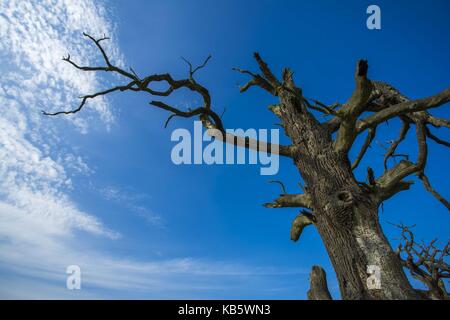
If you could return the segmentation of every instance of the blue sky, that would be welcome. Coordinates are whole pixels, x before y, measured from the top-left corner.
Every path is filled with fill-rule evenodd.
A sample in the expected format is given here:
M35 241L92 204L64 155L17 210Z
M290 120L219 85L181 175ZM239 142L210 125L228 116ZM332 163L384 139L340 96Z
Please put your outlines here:
M0 4L0 88L0 100L4 107L0 111L0 298L277 298L304 299L308 288L308 274L312 264L321 264L327 271L332 295L339 296L335 277L320 238L314 228L307 228L297 244L289 240L290 223L297 213L296 209L266 209L260 204L273 200L280 192L278 186L267 182L275 177L261 176L257 165L175 166L170 159L172 131L177 128L193 128L192 120L174 118L164 130L167 114L148 105L152 97L141 94L117 94L90 102L82 113L72 117L43 118L39 110L69 109L77 104L77 96L120 82L119 78L78 72L63 62L60 57L70 52L73 59L84 63L99 64L101 60L94 47L81 36L83 31L99 36L105 33L113 38L105 46L117 64L134 68L139 75L168 72L179 78L187 76L187 67L180 56L199 63L210 53L214 57L196 78L210 90L216 110L227 109L223 119L227 128L275 128L276 119L266 108L277 100L257 88L240 95L238 88L247 79L232 71L232 67L257 69L251 55L257 50L277 73L286 65L294 70L296 82L302 87L305 95L328 103L343 102L351 95L355 62L360 58L369 59L369 77L391 83L412 99L427 96L448 87L450 42L449 5L447 1L348 1L345 5L336 1L114 1L42 1L20 2L8 0ZM425 240L449 238L450 218L445 208L416 184L410 190L385 203L380 216L387 236L395 244L398 231L386 222L416 224L417 237ZM436 188L448 199L448 150L431 143L427 174ZM281 159L277 180L283 181L290 193L299 192L299 174L288 159ZM357 172L362 181L369 162L378 175L382 172L382 149L376 143ZM82 291L70 291L65 288L65 268L72 264L80 265L82 272ZM366 28L366 7L371 4L379 4L382 14L382 30L371 31ZM194 104L197 98L184 90L167 100L181 107ZM395 138L399 124L392 121L377 137L380 142ZM400 148L415 157L416 145L412 135ZM450 114L446 106L432 113L447 118ZM449 140L449 132L442 129L433 132Z

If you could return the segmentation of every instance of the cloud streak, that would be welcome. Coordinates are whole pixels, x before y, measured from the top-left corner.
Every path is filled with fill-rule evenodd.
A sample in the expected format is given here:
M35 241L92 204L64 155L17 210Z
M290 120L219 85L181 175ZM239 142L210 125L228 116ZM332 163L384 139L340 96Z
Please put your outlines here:
M108 20L106 10L92 1L40 1L32 2L7 0L0 3L0 58L10 64L2 64L1 70L3 75L0 81L0 150L0 195L4 205L10 205L51 225L53 229L66 232L76 228L96 234L116 237L94 217L77 209L64 190L68 190L71 186L70 174L75 170L86 172L90 170L81 157L70 152L62 152L65 143L60 139L62 126L55 121L50 127L40 112L39 107L54 108L65 108L73 103L81 92L89 92L97 89L99 80L95 74L77 73L60 59L69 49L85 61L92 62L94 48L85 43L80 35L82 31L103 32L111 32L114 28ZM90 106L90 111L84 116L63 119L83 133L87 132L91 118L95 116L100 117L105 124L114 121L106 100L100 99ZM117 47L113 43L109 49L115 57L119 56Z
M73 235L69 236L39 220L22 212L16 208L0 204L0 236L10 241L0 241L0 273L20 274L22 276L12 282L10 277L0 277L0 298L83 298L87 299L110 298L180 298L233 297L247 295L255 298L255 288L260 287L259 293L262 297L270 293L270 288L280 286L284 279L295 279L306 278L307 270L297 268L291 269L282 269L262 266L258 267L223 261L213 261L205 259L182 258L172 259L154 259L143 261L126 258L118 258L100 253ZM69 292L65 287L67 265L79 265L82 272L82 292ZM29 281L27 286L24 277Z
M148 198L148 196L144 194L139 194L135 192L130 192L114 186L108 186L103 188L99 188L98 191L101 196L107 200L113 202L134 213L138 216L142 218L151 225L158 227L164 227L164 221L160 214L158 214L149 209L145 206L141 204L141 201Z

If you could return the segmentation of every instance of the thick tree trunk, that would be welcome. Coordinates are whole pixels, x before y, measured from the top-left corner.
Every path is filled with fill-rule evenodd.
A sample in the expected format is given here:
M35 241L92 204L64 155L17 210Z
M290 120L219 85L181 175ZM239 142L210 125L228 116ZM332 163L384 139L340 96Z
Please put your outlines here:
M400 262L382 232L378 221L377 204L366 191L359 187L352 175L348 161L330 154L326 155L316 154L314 158L304 162L304 155L298 158L297 164L311 194L312 204L316 219L315 225L324 243L337 275L343 299L410 299L417 298L402 269ZM368 287L368 266L380 270L380 289L375 286Z
M306 190L311 195L312 207L316 220L315 225L324 243L338 278L342 299L418 299L418 296L411 286L398 259L384 235L378 221L378 210L379 202L371 193L370 189L361 187L355 179L348 159L346 154L335 151L331 137L324 127L319 123L308 113L302 111L305 106L298 94L288 93L280 96L280 103L279 115L283 122L286 133L292 140L296 148L294 162L305 182ZM368 286L368 268L374 268L380 271L381 287Z
M348 193L349 199L347 203L341 200L338 195L335 200L331 194L332 201L337 201L334 205L328 204L328 208L320 208L324 211L317 214L317 228L322 238L337 275L341 293L343 299L410 299L417 298L404 273L397 257L394 253L382 232L378 223L376 210L363 202L367 199ZM368 286L369 268L379 269L380 281L379 288L375 286Z

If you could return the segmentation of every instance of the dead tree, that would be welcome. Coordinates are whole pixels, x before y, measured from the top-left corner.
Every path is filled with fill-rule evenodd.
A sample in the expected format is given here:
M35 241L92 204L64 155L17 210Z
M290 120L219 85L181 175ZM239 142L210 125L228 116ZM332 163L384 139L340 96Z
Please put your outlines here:
M321 236L337 276L342 299L416 299L420 298L407 279L401 262L384 235L379 224L378 209L383 202L400 192L408 189L413 182L407 178L417 174L427 189L450 210L449 204L431 185L424 172L427 159L427 141L432 141L448 147L450 143L439 138L431 132L431 127L450 127L450 121L432 116L427 110L446 104L450 99L450 88L427 98L411 100L386 83L370 80L368 76L368 63L364 60L357 61L355 76L355 88L348 101L342 104L327 105L316 100L305 98L301 89L295 84L292 70L284 68L280 78L275 75L258 53L253 54L259 68L259 73L243 69L234 69L249 77L249 81L239 89L244 92L253 87L259 87L279 100L269 108L280 120L286 134L292 142L287 146L266 144L265 142L234 136L226 133L221 117L215 112L209 90L195 80L195 73L205 67L210 57L196 67L186 60L189 67L188 78L175 80L169 73L155 74L141 78L132 69L128 71L113 65L101 44L107 37L97 39L84 33L96 45L104 60L104 66L81 66L71 59L70 55L62 59L78 69L88 72L106 72L118 74L125 80L123 84L81 97L81 102L77 108L68 111L44 112L45 115L73 114L82 110L89 99L120 91L144 92L154 97L166 97L183 88L188 89L200 96L202 103L187 110L182 110L159 100L150 101L151 106L168 111L169 115L166 124L175 117L198 117L209 133L227 143L291 158L305 184L303 194L283 194L265 207L275 208L295 207L307 209L294 222L293 239L298 239L302 229L308 225L314 225ZM385 155L386 170L379 177L375 177L373 170L368 168L368 183L358 181L353 171L360 163L375 136L377 127L394 118L399 118L404 124L397 140L393 141ZM416 160L403 159L397 164L389 168L387 160L395 156L397 147L402 141L411 127L415 127L418 146L418 155ZM372 290L367 287L367 265L377 265L381 270L381 289ZM349 158L349 152L358 136L367 131L367 137L357 157L351 162ZM313 109L332 118L326 121L320 121L314 116ZM162 81L168 85L165 90L152 89L152 84Z

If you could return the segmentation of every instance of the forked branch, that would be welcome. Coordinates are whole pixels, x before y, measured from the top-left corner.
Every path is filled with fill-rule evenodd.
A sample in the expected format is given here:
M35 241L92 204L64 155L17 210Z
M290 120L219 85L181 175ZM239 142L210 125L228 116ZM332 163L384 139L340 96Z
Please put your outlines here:
M387 171L387 167L388 159L394 156L395 156L395 152L400 143L404 140L409 130L410 127L409 122L403 119L402 121L402 125L398 138L391 143L384 157L384 167Z
M404 181L402 180L412 174L421 172L425 167L428 151L426 140L425 126L421 121L416 124L416 133L419 151L416 163L413 163L407 160L400 161L396 166L389 170L384 172L384 173L375 183L377 189L377 193L381 201L388 199L400 191L408 189L412 182L410 181Z
M372 92L373 87L371 81L367 78L368 64L366 60L359 60L356 67L355 78L356 87L350 99L344 104L343 108L339 111L338 116L343 120L340 124L335 142L335 150L339 152L347 152L352 145L357 133L355 126L358 118L365 108Z
M356 128L358 133L370 127L372 127L392 118L406 114L423 111L440 106L450 101L450 87L441 92L427 98L420 99L403 102L389 107L381 110L377 112L372 115L358 121Z
M262 74L257 74L245 69L235 68L232 69L243 74L251 75L249 76L253 77L244 85L240 87L240 91L243 92L247 91L250 87L254 86L258 86L275 96L279 95L278 94L278 88L280 87L280 83L260 56L259 53L254 53L254 57L258 64Z
M62 59L81 71L97 71L114 72L128 79L129 82L125 85L118 86L91 94L85 95L81 97L81 101L77 108L70 110L53 112L43 111L43 115L52 116L64 114L73 114L81 111L85 106L88 100L114 92L119 91L136 91L145 92L153 96L167 97L175 91L179 89L185 88L198 94L202 97L203 104L195 108L184 111L169 105L161 101L151 101L150 105L171 112L165 124L167 126L168 122L175 117L182 117L187 118L198 116L209 133L216 133L214 136L224 142L262 152L277 154L290 157L292 154L292 147L288 146L283 146L245 137L239 137L226 132L220 116L212 110L211 98L208 90L194 79L194 74L199 70L205 67L212 55L208 56L201 65L194 67L189 61L184 58L182 59L189 65L189 75L188 79L175 80L169 73L159 74L154 74L143 78L139 78L132 68L130 73L112 64L109 58L101 44L101 42L108 39L107 36L97 39L85 33L84 36L90 39L94 43L101 53L105 62L106 66L81 66L74 62L69 55ZM258 55L254 55L266 77L271 77L266 66ZM151 85L158 82L166 82L168 87L164 90L156 90L151 88ZM274 86L271 82L270 86Z
M323 124L328 130L332 134L337 131L337 136L335 143L337 150L346 150L353 142L356 136L368 129L369 133L357 157L353 163L352 168L356 168L365 154L365 152L373 138L373 132L381 123L398 116L402 121L403 125L398 138L391 142L384 159L384 164L386 171L388 159L393 157L400 156L395 153L398 146L405 138L411 124L421 123L425 129L426 137L439 144L449 147L450 143L432 134L428 126L450 128L450 120L433 116L426 111L429 109L440 106L450 101L450 88L447 89L433 96L423 99L411 100L405 96L392 86L384 82L378 81L371 81L372 85L372 91L365 105L360 104L359 115L365 112L372 112L373 114L355 122L357 123L352 127L353 122L349 122L349 114L351 114L351 102L353 97L361 97L361 90L358 90L358 85L352 97L342 108L336 112L336 116ZM405 162L404 162L398 168L406 169ZM418 172L417 167L413 171ZM403 187L408 186L403 183ZM358 83L358 76L356 76L357 82Z

